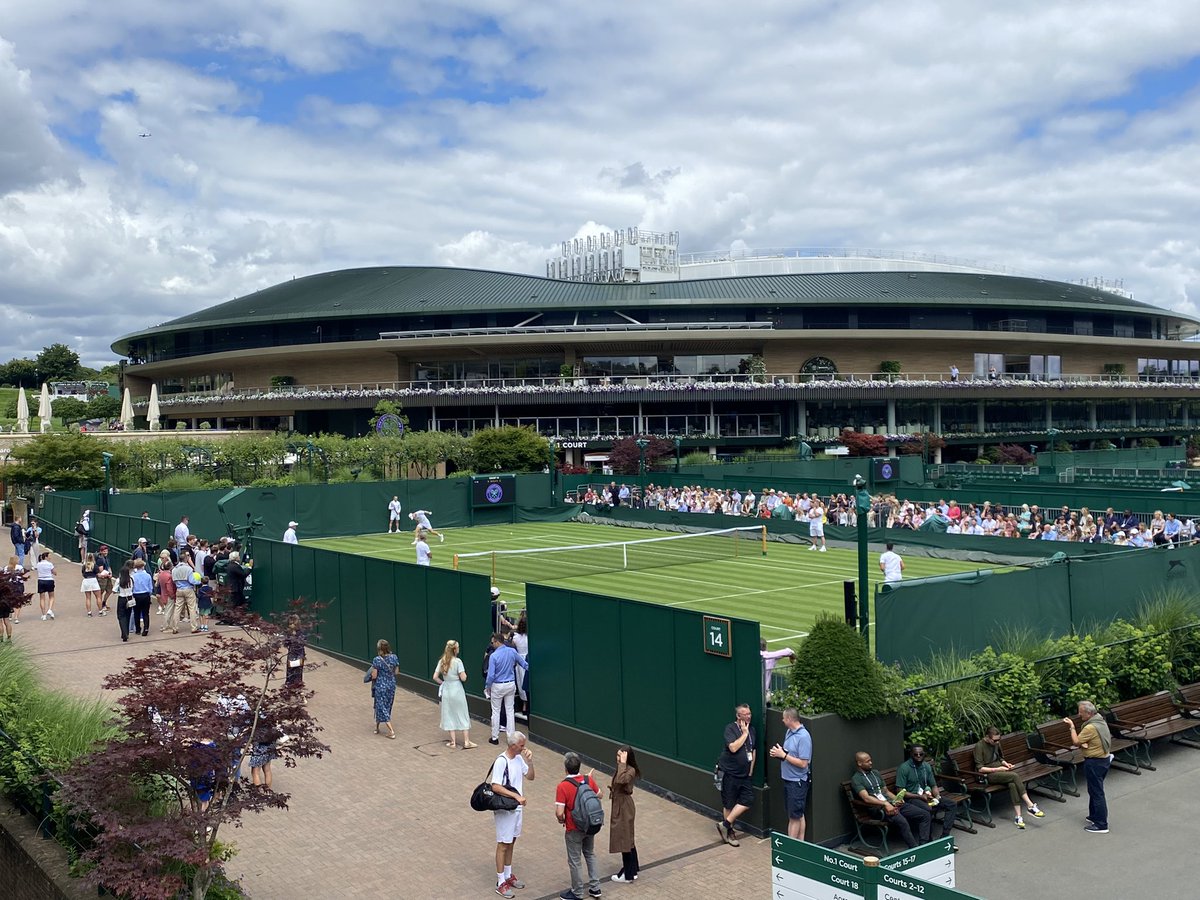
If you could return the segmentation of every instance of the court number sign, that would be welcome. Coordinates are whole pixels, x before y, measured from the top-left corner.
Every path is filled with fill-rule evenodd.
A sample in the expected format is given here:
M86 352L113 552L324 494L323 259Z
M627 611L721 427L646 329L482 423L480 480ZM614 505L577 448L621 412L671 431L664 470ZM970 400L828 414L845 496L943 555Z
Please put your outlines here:
M731 638L731 623L729 619L709 616L703 616L704 638L704 652L724 657L731 657L732 653Z

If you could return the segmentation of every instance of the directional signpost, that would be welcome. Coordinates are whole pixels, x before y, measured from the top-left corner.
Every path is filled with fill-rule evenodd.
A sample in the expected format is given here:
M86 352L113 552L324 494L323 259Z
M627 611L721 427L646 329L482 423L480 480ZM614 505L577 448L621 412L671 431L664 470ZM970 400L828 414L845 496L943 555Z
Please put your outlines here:
M775 900L979 900L970 895L955 889L953 838L943 839L881 859L854 855L795 840L782 834L771 833L771 897Z

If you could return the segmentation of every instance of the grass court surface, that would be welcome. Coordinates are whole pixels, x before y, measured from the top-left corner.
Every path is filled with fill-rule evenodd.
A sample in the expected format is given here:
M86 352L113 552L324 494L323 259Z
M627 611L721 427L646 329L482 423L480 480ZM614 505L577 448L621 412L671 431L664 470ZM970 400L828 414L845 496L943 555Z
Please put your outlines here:
M830 547L825 554L809 550L807 545L768 541L766 557L757 538L738 540L735 559L732 536L655 543L646 569L620 570L620 549L498 557L496 583L511 608L523 607L526 580L760 621L763 637L776 648L806 634L818 613L843 613L843 580L857 580L857 551ZM665 532L616 526L567 522L559 523L526 523L447 529L445 543L429 537L435 567L452 568L454 554L632 541L669 536ZM304 545L396 561L415 562L412 530L396 534L381 533L304 541ZM970 571L980 568L974 563L905 555L905 579ZM490 574L490 559L463 561L462 570ZM877 553L870 554L871 595L880 578ZM640 548L630 549L630 565L637 566ZM664 555L679 564L664 565Z

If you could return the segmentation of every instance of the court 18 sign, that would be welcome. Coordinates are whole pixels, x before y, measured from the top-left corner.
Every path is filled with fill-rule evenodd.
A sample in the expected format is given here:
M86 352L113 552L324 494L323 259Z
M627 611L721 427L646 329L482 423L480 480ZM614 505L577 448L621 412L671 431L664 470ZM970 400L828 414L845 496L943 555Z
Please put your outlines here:
M731 623L729 619L709 616L703 616L704 638L704 652L724 657L731 657L732 653L731 640Z

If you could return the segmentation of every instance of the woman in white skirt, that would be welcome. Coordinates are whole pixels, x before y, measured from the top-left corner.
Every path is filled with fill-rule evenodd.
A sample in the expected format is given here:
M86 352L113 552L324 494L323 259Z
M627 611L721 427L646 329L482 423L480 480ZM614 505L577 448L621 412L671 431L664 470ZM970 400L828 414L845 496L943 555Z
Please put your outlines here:
M81 592L84 596L87 616L92 617L92 604L94 599L98 611L101 616L106 615L105 611L100 609L99 597L100 593L99 576L100 567L96 563L94 554L87 552L82 565L82 573Z

